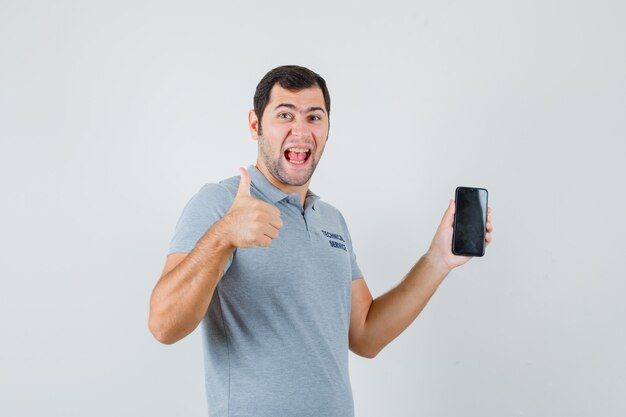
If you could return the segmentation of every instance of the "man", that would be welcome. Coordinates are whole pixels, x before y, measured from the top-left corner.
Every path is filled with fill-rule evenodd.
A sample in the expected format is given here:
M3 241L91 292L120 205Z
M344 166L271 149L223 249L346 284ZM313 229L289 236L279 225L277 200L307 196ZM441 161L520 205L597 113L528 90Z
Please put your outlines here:
M151 296L149 328L159 341L169 344L182 339L202 323L208 405L211 416L325 416L342 417L354 415L348 370L348 350L371 359L414 320L450 270L466 262L469 258L452 255L451 245L454 204L451 200L430 247L397 287L373 300L358 265L346 223L340 212L308 189L311 177L324 151L329 131L330 99L325 81L317 74L303 67L285 66L270 71L258 84L254 99L254 110L249 111L249 125L253 140L258 141L258 157L255 166L240 170L240 176L205 185L188 203L177 225L163 273ZM486 240L491 241L491 217L489 213Z

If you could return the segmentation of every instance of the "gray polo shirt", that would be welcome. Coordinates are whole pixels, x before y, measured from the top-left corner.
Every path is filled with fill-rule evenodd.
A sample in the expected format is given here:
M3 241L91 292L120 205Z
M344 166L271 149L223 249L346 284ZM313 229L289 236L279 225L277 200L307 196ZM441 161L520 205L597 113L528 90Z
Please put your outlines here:
M303 208L296 193L287 195L271 184L256 167L250 165L251 196L275 205L280 210L283 225L278 236L269 247L241 248L235 251L215 292L206 315L201 323L204 351L206 390L210 417L278 417L282 416L315 417L348 417L354 414L348 367L348 338L352 280L362 277L346 223L340 212L309 190ZM168 253L189 253L208 229L227 212L237 192L240 178L235 176L214 184L206 184L187 204L177 224Z

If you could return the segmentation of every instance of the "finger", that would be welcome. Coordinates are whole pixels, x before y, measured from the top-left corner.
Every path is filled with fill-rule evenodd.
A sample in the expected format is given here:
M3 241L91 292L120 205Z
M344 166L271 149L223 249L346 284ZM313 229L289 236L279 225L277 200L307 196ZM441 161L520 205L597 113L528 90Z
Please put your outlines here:
M250 196L250 177L246 169L241 167L239 168L240 176L241 176L238 190L237 195L238 196Z
M441 225L445 227L451 227L453 224L455 208L455 202L453 199L449 199L449 204L443 216L442 220Z
M271 210L274 216L280 218L281 214L280 210L275 206L274 205L270 205L272 209L273 210Z
M281 213L279 209L274 205L266 202L260 202L262 203L258 206L271 217L275 217L279 218L281 217Z
M489 206L487 210L487 211L489 215L492 211L491 206L490 208Z
M485 239L485 240L488 246L491 243L492 239L492 235L489 233L487 233Z
M282 228L283 224L283 221L279 218L274 218L269 220L270 225L277 229L278 229Z
M489 221L486 226L486 230L487 232L491 232L493 231L493 227L491 223Z
M264 201L258 200L256 200L255 205L259 210L261 210L269 216L272 217L280 217L281 213L279 209L273 204Z
M279 231L278 229L269 225L263 230L264 235L270 238L270 239L274 239L278 237Z

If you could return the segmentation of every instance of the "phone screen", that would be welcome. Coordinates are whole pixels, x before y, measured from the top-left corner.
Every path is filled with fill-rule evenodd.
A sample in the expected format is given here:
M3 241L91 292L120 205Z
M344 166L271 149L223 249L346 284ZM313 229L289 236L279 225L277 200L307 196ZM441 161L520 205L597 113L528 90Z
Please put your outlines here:
M487 205L488 191L483 188L458 187L456 191L456 206L453 229L452 253L458 255L483 257L485 250L485 244Z

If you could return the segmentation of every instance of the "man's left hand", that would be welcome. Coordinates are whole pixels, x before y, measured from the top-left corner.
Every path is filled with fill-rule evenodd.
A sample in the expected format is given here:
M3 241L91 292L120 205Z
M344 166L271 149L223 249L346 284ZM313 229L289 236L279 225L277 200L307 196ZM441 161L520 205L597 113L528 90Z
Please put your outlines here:
M453 227L455 208L455 201L451 199L449 205L436 232L429 249L425 256L431 260L436 265L447 273L453 269L469 261L472 257L454 255L451 249L452 245ZM493 228L491 221L491 208L488 206L487 215L486 234L485 239L487 247L491 243L492 237L491 235Z

